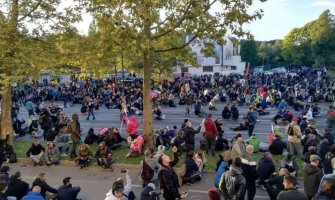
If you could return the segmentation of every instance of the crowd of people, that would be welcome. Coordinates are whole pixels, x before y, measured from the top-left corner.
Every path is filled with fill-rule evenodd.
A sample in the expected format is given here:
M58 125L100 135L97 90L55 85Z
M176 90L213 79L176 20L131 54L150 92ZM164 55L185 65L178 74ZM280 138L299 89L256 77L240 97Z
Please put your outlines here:
M154 138L156 148L143 149L145 141L143 133L138 130L139 124L135 117L143 114L143 106L142 79L133 77L130 84L117 85L113 80L94 79L92 78L81 81L73 78L69 83L59 83L53 86L46 80L41 83L36 82L32 85L20 83L12 92L12 120L17 139L29 134L33 137L32 145L26 153L34 165L58 165L61 156L68 157L82 168L89 166L95 160L97 165L113 171L114 156L113 151L123 146L129 146L129 151L124 156L128 159L145 155L141 163L141 175L143 186L142 199L156 199L159 193L152 192L158 188L162 190L164 199L168 200L183 199L187 195L179 192L181 184L192 185L201 180L208 156L218 157L216 172L213 188L208 191L211 200L221 199L254 199L257 185L268 193L270 199L335 199L335 188L330 185L334 183L335 155L334 137L335 129L335 111L332 105L326 113L327 126L322 132L317 130L315 121L321 112L318 102L334 102L333 84L322 71L302 69L293 74L285 73L245 75L214 76L210 75L177 78L172 81L153 82L151 96L153 104L152 113L155 120L164 120L169 117L164 114L163 108L181 106L185 107L185 119L180 128L176 125L155 131ZM117 127L101 128L96 134L92 127L85 136L79 122L79 115L87 115L86 120L97 120L93 112L98 112L103 107L110 109L118 109L120 113L120 121L126 123L127 137L122 137ZM270 115L268 107L276 107L278 112L274 113L272 130L269 130L268 145L263 147L254 130L259 115ZM126 177L127 183L121 179L115 182L111 190L107 193L106 200L128 198L130 177ZM238 127L223 127L224 120L239 120L240 114L238 107L248 105L248 111ZM249 137L246 141L239 132L230 142L225 136L224 130L229 128L237 132L247 130ZM28 126L24 127L26 121L18 119L19 106L25 106L28 112ZM218 101L226 104L220 117L212 115ZM66 107L81 104L81 109L70 117L66 113ZM297 179L299 170L303 171L304 192L297 190L299 186ZM199 125L193 126L189 118L192 114L203 119ZM6 156L8 163L15 154L11 146L4 142L9 150ZM275 165L272 155L283 155L279 166ZM180 161L180 157L186 158L181 168L176 171L173 167ZM163 152L170 147L175 156L173 160ZM45 190L32 185L32 196ZM255 160L254 154L262 151L264 156L259 160ZM199 142L195 140L195 134L201 134L202 138ZM301 159L304 164L301 170L296 161ZM55 101L63 101L63 108L58 107ZM279 129L280 125L286 126L284 132ZM91 144L98 144L97 148L92 150ZM39 140L45 140L44 146Z

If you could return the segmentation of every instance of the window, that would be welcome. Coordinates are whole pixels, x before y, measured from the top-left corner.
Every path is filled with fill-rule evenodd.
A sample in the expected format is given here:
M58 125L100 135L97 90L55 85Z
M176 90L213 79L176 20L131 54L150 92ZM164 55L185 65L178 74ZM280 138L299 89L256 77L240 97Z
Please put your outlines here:
M203 72L213 72L213 66L203 66Z
M181 67L181 72L184 73L189 72L189 71L188 67Z
M237 67L235 66L231 66L231 70L237 70Z

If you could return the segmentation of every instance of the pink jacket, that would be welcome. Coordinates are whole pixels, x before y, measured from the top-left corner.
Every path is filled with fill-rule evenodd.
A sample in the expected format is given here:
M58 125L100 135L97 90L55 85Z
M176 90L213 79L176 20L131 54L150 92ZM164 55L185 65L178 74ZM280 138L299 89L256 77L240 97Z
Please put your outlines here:
M140 135L136 138L135 144L134 142L132 149L132 150L137 152L141 153L144 141L143 137Z

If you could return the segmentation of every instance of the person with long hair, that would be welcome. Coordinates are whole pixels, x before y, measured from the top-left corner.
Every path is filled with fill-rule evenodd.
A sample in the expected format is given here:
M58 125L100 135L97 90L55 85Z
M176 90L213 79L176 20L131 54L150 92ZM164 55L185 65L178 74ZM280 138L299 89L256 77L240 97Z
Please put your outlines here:
M322 184L322 188L320 192L315 196L314 200L335 200L335 178L329 178L331 179L326 179Z

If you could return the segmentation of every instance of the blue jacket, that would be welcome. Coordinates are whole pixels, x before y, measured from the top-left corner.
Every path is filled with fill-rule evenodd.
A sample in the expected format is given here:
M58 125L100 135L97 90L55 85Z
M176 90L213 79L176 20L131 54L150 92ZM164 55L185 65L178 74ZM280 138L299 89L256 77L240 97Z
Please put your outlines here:
M325 174L322 178L320 182L319 189L318 188L318 192L319 194L322 189L323 183L324 180L332 178L335 178L335 169L334 169L332 174Z
M215 176L214 185L217 187L219 187L220 180L222 176L222 175L226 170L227 168L228 170L228 164L223 161L222 161L217 171Z
M284 108L287 109L288 105L287 107L287 104L281 101L278 106L277 109L280 110Z
M25 196L21 199L24 200L44 200L43 196L39 193L37 192L29 192L28 195Z

